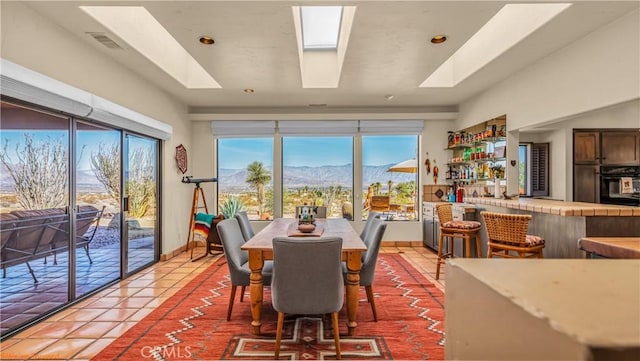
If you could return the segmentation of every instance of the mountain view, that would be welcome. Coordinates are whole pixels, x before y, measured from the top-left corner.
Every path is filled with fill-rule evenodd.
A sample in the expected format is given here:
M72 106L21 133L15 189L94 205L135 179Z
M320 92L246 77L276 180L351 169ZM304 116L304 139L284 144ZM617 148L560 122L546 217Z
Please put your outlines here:
M352 164L342 165L343 166L295 167L284 167L284 175L283 184L290 188L327 186L328 185L340 185L346 188L352 188L352 183L347 181L353 178ZM363 185L362 189L366 189L370 184L379 182L385 185L390 179L396 184L403 182L408 182L415 179L416 174L406 173L386 172L393 164L374 166L364 166L363 171ZM246 169L219 169L218 177L220 186L227 191L241 191L251 189L245 182L247 175Z

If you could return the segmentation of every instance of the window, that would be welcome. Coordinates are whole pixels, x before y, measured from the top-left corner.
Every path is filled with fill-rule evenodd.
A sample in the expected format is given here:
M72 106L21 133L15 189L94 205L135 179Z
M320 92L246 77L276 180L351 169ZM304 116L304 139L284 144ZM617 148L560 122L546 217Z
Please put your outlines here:
M222 138L217 141L218 152L218 210L222 213L233 214L237 211L246 210L250 219L268 220L273 218L273 151L274 147L273 138Z
M343 8L342 6L300 6L304 50L332 49L333 50L337 49Z
M526 143L519 145L519 194L529 196L549 196L549 143Z
M295 206L306 204L326 207L327 218L342 218L353 219L353 137L349 136L320 137L283 137L282 146L283 169L282 173L283 193L283 217L295 217Z
M411 220L417 218L417 190L419 167L417 160L418 135L395 135L389 136L362 136L362 177L363 183L360 188L363 195L363 220L367 217L369 211L382 212L384 217L388 220Z

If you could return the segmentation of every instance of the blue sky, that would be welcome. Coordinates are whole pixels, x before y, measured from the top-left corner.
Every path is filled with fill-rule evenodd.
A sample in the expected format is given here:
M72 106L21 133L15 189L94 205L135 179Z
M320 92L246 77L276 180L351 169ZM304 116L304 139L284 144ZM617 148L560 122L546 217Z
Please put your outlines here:
M78 145L78 156L80 157L78 165L78 170L91 170L90 162L91 154L97 152L100 147L110 146L119 143L120 132L100 130L96 131L86 130L79 130L77 139ZM24 130L3 130L0 135L3 148L7 140L8 142L7 152L11 160L16 160L16 145L20 143L20 148L23 148L25 143ZM28 132L32 137L35 142L48 141L61 141L66 150L68 147L68 132L65 130L29 130Z
M353 162L352 154L353 150L352 137L283 137L283 161L286 166L307 166L340 165L348 164ZM273 138L231 139L218 139L218 148L219 152L218 163L219 168L226 169L239 169L256 160L262 162L267 168L272 168L273 162ZM399 162L417 157L417 136L363 136L363 165L384 165Z
M353 137L283 137L283 144L284 150L283 159L285 166L307 166L340 165L353 163ZM240 169L254 161L259 161L269 168L273 168L273 137L218 140L219 155L218 160L219 168L232 169ZM417 157L417 145L416 136L363 136L363 164L375 166L400 162ZM90 170L90 155L95 152L102 146L106 146L119 142L119 131L96 131L80 130L78 139L79 151L84 147L79 164L79 170ZM1 132L2 146L8 138L9 143L8 150L10 157L15 157L15 145L19 143L24 145L24 131L18 131L7 130ZM66 146L67 141L66 131L36 131L30 130L29 133L33 134L34 140L61 139Z

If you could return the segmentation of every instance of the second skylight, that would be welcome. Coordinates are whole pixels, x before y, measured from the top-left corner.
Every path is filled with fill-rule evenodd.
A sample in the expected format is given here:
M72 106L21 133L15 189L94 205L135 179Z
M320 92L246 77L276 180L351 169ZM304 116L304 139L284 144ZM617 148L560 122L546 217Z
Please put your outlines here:
M333 50L337 49L340 30L343 6L301 6L300 9L302 29L303 46L304 50Z

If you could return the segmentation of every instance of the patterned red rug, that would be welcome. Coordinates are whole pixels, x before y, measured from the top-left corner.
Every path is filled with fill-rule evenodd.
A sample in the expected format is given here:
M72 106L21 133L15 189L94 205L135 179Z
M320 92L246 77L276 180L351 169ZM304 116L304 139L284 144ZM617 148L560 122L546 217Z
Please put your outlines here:
M265 287L262 336L252 335L250 304L247 291L243 304L236 299L231 321L225 321L230 289L226 260L220 259L99 354L92 360L142 360L146 359L165 360L256 360L273 359L277 313L271 308L269 288ZM379 322L374 322L364 289L361 289L361 299L358 309L358 324L354 337L347 336L345 308L340 315L341 350L343 359L387 360L440 360L444 358L444 294L398 254L380 254L378 262L374 287ZM298 317L294 315L286 317L280 358L312 360L321 359L336 359L330 318Z

